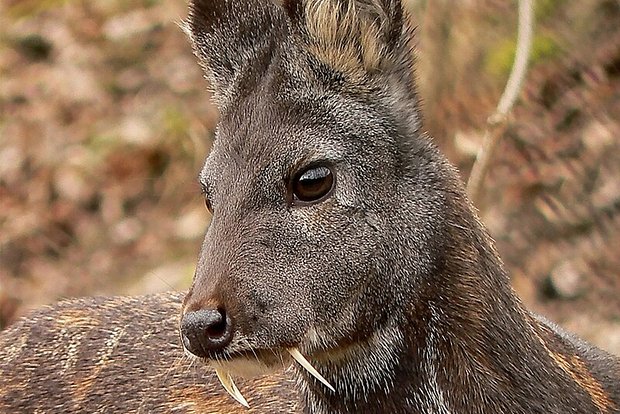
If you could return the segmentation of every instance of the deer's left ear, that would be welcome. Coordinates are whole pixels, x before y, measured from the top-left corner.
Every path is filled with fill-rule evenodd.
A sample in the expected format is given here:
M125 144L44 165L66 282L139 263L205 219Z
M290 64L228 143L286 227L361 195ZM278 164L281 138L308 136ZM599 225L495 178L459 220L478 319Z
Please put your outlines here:
M216 103L222 108L228 103L253 88L271 60L273 51L277 49L287 31L286 17L280 8L268 0L191 0L189 6L189 15L185 23L185 28L190 37L195 53L203 67L213 90Z
M408 43L411 35L404 15L401 0L279 0L305 43L308 50L321 61L336 70L351 75L380 71L403 63L403 57L409 63L410 49Z

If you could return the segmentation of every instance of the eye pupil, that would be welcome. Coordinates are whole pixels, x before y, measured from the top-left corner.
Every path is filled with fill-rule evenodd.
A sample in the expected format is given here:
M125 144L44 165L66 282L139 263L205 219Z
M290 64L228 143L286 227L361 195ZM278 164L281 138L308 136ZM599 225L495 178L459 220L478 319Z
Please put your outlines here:
M318 201L328 194L332 188L334 179L332 172L328 167L322 166L307 169L298 174L294 180L293 185L293 193L296 199L305 202L309 202Z

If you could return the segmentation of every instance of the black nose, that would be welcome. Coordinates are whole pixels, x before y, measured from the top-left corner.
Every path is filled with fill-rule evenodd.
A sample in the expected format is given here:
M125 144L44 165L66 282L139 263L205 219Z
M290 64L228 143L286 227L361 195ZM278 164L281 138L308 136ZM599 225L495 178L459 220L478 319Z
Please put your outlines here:
M212 351L217 351L223 349L231 342L233 335L232 323L230 318L223 309L199 309L201 310L187 312L182 318L181 325L181 334L184 345L188 351L199 357L208 357Z

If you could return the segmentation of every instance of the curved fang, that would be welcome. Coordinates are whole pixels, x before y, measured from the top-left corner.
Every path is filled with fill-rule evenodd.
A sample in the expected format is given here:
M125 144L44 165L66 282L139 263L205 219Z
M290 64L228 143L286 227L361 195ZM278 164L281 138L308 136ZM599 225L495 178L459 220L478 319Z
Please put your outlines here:
M287 350L293 358L305 369L313 376L326 386L332 391L335 392L335 389L307 360L300 352L297 348L290 348Z
M247 401L242 395L238 389L229 373L220 368L216 368L216 373L218 378L223 386L230 395L238 402L247 408L249 408L249 405Z

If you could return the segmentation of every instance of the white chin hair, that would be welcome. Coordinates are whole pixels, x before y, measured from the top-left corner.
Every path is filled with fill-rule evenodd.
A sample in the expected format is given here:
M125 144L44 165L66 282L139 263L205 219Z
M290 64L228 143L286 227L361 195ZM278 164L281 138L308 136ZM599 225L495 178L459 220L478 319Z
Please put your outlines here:
M249 379L275 372L278 368L278 364L268 365L256 359L240 358L233 358L235 359L224 361L210 361L209 364L213 367L228 372L230 375Z

